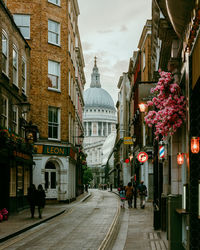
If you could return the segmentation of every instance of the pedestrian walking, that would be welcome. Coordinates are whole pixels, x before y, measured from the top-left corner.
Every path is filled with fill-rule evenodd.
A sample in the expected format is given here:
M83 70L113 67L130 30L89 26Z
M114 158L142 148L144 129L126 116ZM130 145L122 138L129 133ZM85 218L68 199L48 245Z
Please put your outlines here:
M134 203L134 208L137 208L137 186L135 181L133 184L133 189Z
M36 193L37 195L36 196L38 208L39 217L41 220L42 216L43 209L45 206L45 196L46 198L45 192L42 185L40 184L39 183L37 193Z
M85 184L85 191L88 192L88 184Z
M128 207L131 208L132 208L133 193L133 189L132 184L133 183L129 182L125 189L126 193L126 198L128 202Z
M110 190L112 193L112 182L110 185Z
M35 209L36 197L36 188L34 184L31 184L29 188L28 189L28 194L27 198L30 205L31 217L32 218L34 218Z
M125 204L126 196L125 188L122 186L120 189L119 194L121 202L121 208L125 208Z
M143 182L142 180L138 186L138 190L140 198L140 206L143 210L145 207L145 198L147 195L147 188L144 184L144 180Z

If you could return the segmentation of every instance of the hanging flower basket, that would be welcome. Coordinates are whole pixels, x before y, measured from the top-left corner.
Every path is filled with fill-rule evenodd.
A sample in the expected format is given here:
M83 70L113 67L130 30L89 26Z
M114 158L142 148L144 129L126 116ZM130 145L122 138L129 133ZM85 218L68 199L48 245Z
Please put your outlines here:
M21 137L13 133L7 129L1 129L0 127L0 147L4 147L6 146L13 150L13 149L21 151L27 153L29 153L33 151L33 145L27 144L24 138Z
M147 102L148 106L153 108L147 114L144 119L145 119L146 124L150 127L154 126L155 130L154 132L156 140L158 140L160 134L164 138L169 135L173 135L182 124L186 117L186 102L185 98L181 93L181 89L178 84L173 82L173 75L169 72L159 71L160 77L156 87L150 91L156 95L153 97L152 101Z

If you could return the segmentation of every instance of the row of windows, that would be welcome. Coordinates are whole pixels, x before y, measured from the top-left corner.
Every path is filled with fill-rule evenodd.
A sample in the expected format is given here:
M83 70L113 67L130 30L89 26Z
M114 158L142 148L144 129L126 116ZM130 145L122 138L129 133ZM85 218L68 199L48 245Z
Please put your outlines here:
M13 17L16 24L19 28L22 34L26 39L30 39L30 15L26 14L14 14ZM48 42L55 45L60 46L60 23L49 19L48 22ZM71 38L70 33L69 33L68 49L72 55L74 52L73 43Z
M89 136L105 136L110 134L114 129L114 124L103 122L94 123L90 122L84 122L84 130L86 135Z
M7 33L6 34L5 30L2 30L2 70L8 77L9 73L9 41ZM17 46L14 44L13 43L12 56L12 66L13 80L13 84L15 84L18 88L19 82L19 55ZM21 73L21 81L22 91L25 95L26 93L26 61L24 57L22 57L21 64L21 69L20 67Z
M106 110L101 109L103 110L97 109L99 110L93 109L86 109L86 112L101 112L110 113L114 114L116 112L113 111L108 110L110 111Z
M58 62L49 60L48 63L48 87L49 89L58 90L60 91L60 63ZM9 44L8 37L5 31L3 29L2 34L2 71L7 75L8 75L9 69ZM13 84L17 85L18 87L19 76L18 78L19 68L19 58L17 46L13 45L13 54L12 52L13 58L13 65L12 69L13 73ZM26 91L26 61L24 57L22 57L21 72L21 79L22 91L25 95ZM70 70L69 72L69 95L73 96L72 97L72 100L75 100L76 96L75 95L75 84L73 79L70 74Z
M49 107L48 110L48 138L51 139L56 139L56 140L60 139L60 108L54 107ZM2 107L1 122L1 126L7 128L8 128L9 120L9 108L8 98L4 96L2 96ZM12 131L16 133L17 135L19 132L19 117L18 108L16 105L12 105ZM73 123L71 120L71 124L74 128ZM72 138L73 136L73 132L71 136ZM68 119L72 120L71 118L71 117ZM27 117L22 117L25 118Z
M9 107L9 102L7 97L6 96L2 96L2 104L1 102L2 108L2 112L0 116L1 116L1 123L0 125L5 128L8 128L9 124L9 114L10 116ZM12 121L11 125L12 129L12 131L16 133L17 135L19 132L19 111L18 106L14 105L12 105L12 111L10 118L11 116ZM21 129L24 131L21 131L23 137L25 134L25 132L23 128ZM22 114L23 117L26 121L26 114Z

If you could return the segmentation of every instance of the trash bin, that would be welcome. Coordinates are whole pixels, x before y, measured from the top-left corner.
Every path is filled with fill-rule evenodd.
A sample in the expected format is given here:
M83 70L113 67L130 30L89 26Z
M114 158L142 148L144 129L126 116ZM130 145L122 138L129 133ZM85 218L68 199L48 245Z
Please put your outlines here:
M161 229L162 231L166 231L167 215L167 196L162 195L161 200Z
M184 249L182 245L182 218L176 211L176 209L181 207L181 195L169 195L168 198L168 221L168 225L167 227L168 233L169 249L174 250L182 250Z
M155 203L153 204L154 208L154 221L153 226L154 224L154 230L156 230L160 229L161 225L160 220L160 210L157 204Z

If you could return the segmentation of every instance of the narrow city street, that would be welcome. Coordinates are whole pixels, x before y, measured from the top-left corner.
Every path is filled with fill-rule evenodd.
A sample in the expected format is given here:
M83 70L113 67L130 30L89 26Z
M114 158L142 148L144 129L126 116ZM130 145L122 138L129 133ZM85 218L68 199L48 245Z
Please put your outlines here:
M137 204L137 209L133 208L129 210L127 202L125 205L125 209L120 209L119 198L118 200L117 191L111 192L108 190L102 190L90 189L89 192L85 197L70 204L62 205L56 205L50 204L45 207L44 212L44 219L47 219L53 208L58 210L65 209L65 212L39 225L0 244L0 250L7 249L36 249L41 250L45 249L92 250L104 250L102 249L112 250L168 250L167 243L160 231L154 231L153 226L153 210L151 202L146 202L146 209L139 209L139 198ZM5 228L8 224L5 222L0 229L0 233L5 233ZM32 220L30 217L29 211L27 211L25 220ZM8 222L12 224L15 221L11 218ZM16 223L19 224L19 217ZM36 222L39 218L35 218Z
M119 201L116 195L107 191L91 190L91 196L83 202L77 203L73 205L66 205L67 209L65 213L24 233L1 244L0 245L0 249L50 249L66 249L70 250L87 249L93 250L101 249L103 243L106 238L112 224L118 212L119 206Z

